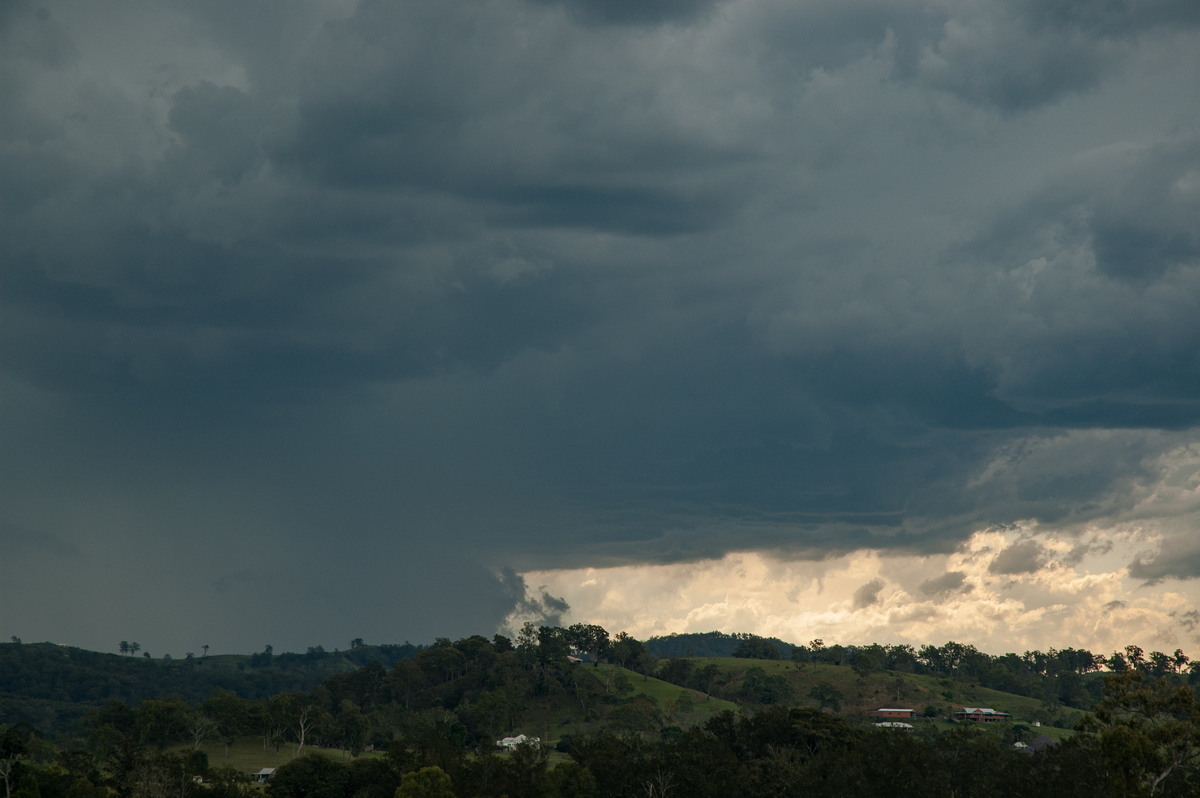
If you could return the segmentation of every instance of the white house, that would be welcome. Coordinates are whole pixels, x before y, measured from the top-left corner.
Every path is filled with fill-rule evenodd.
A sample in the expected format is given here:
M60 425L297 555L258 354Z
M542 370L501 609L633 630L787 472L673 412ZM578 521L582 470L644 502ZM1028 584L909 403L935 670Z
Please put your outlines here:
M519 735L506 737L495 742L497 746L507 750L511 750L522 744L540 745L540 739L536 737L529 737L523 734L517 734Z

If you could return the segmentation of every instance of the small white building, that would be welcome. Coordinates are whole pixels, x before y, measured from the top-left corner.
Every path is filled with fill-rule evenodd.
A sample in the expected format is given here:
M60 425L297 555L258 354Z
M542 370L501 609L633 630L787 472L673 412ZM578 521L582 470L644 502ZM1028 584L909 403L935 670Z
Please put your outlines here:
M524 734L517 734L519 735L506 737L496 741L497 746L506 750L511 750L522 744L540 745L540 739L536 737L529 737Z
M267 768L265 767L251 776L257 784L263 784L267 783L276 770L275 768Z

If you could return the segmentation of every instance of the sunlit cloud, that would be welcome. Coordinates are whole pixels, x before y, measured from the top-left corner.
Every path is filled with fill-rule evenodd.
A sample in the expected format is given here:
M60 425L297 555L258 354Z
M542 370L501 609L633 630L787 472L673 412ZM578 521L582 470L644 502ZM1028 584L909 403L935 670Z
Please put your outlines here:
M748 632L803 643L815 638L846 644L943 642L952 639L995 653L1072 646L1106 653L1134 642L1148 649L1197 646L1195 613L1200 587L1187 581L1166 587L1145 585L1129 575L1125 565L1147 547L1148 535L1140 529L1110 529L1068 534L1045 533L1027 524L1007 529L979 531L952 554L930 556L892 555L863 551L817 562L789 560L758 552L740 552L697 563L528 572L523 576L540 590L563 598L572 606L567 618L588 620L641 637L683 632L727 631Z

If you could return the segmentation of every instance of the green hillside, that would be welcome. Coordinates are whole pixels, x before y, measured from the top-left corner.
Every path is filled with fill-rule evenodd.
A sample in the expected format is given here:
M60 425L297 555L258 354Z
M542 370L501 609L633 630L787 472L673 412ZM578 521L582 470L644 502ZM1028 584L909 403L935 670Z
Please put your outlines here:
M1083 711L981 686L977 683L931 675L883 671L861 675L846 666L726 657L682 658L691 665L690 672L695 675L714 668L718 674L709 676L709 686L713 693L749 708L775 704L823 709L852 721L870 719L870 711L883 707L912 708L920 715L944 718L965 706L986 706L1012 715L1013 722L1051 724L1070 729Z
M0 746L16 798L94 798L98 795L201 798L239 798L253 791L247 774L278 767L271 798L301 798L318 793L336 798L391 798L408 774L439 768L461 796L629 796L653 793L704 796L789 794L803 784L807 794L874 794L902 770L913 794L971 794L975 784L1056 785L1053 791L1030 794L1091 795L1115 777L1139 787L1167 782L1173 795L1197 794L1190 776L1171 776L1162 752L1177 752L1200 765L1200 744L1193 746L1200 669L1184 667L1187 659L1129 649L1104 661L1074 650L992 656L961 645L840 647L814 642L784 660L776 643L749 635L709 637L722 645L736 639L735 656L654 658L640 641L583 624L567 628L526 626L516 638L475 636L411 649L357 646L350 652L204 657L178 661L119 656L46 645L5 645L0 654ZM877 728L873 711L885 706L913 709L912 734ZM1009 723L953 723L951 713L965 706L986 706L1011 715ZM542 743L501 753L495 741L518 732ZM1080 707L1089 695L1100 696L1100 712L1086 717ZM1123 769L1127 751L1135 751L1138 770ZM980 768L991 769L989 780L968 780ZM203 792L189 787L202 774ZM858 778L870 771L872 788Z
M223 689L249 700L265 700L280 693L312 690L335 675L353 672L373 662L388 666L421 650L410 644L395 646L363 646L336 653L317 648L304 654L263 652L249 655L217 655L175 659L160 659L104 653L50 643L0 643L0 723L28 723L45 733L56 734L70 730L88 710L114 700L132 705L150 698L177 697L195 705Z

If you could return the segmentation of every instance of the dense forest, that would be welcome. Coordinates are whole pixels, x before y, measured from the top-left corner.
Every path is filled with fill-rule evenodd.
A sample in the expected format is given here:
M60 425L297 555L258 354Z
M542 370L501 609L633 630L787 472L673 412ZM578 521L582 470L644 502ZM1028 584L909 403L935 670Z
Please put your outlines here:
M177 660L97 653L48 644L0 644L0 778L7 798L71 798L246 795L262 791L277 798L397 798L408 795L483 796L730 796L913 794L932 795L1178 796L1200 794L1200 713L1196 698L1200 670L1182 653L1145 652L1134 646L1104 656L1073 649L994 656L953 641L940 646L791 644L749 635L681 635L642 641L589 624L566 628L526 625L515 638L476 636L419 646L368 646L357 640L345 651L191 657ZM953 719L963 706L994 706L1005 722L983 724ZM911 708L908 723L879 727L879 707ZM251 775L268 766L276 769L262 785ZM498 746L497 740L520 733L525 741Z

